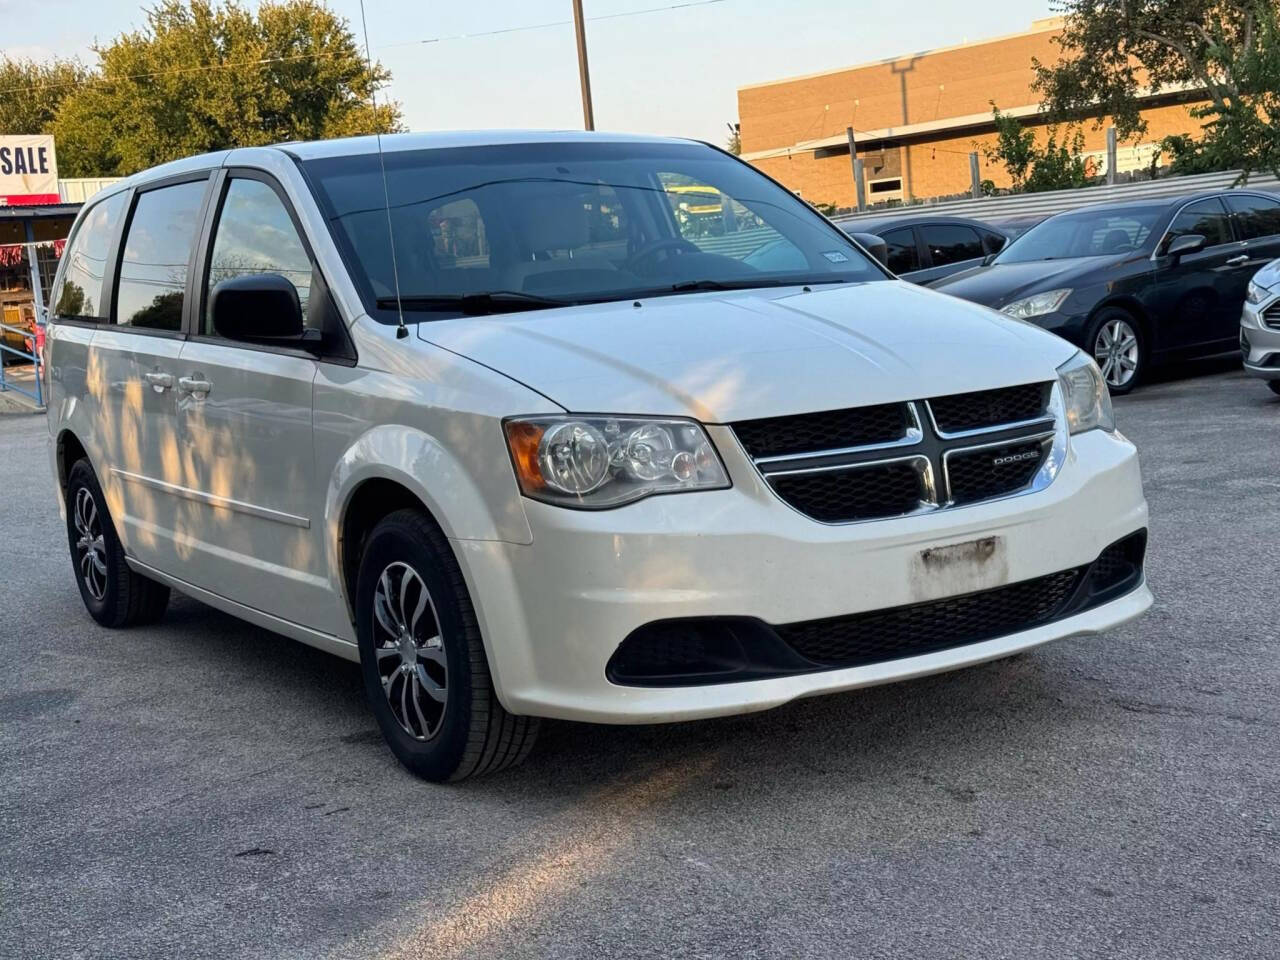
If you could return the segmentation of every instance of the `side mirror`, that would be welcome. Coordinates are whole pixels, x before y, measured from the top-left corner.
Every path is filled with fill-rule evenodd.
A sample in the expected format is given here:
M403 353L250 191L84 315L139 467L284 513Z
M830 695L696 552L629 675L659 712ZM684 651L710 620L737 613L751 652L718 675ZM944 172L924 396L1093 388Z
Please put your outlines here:
M1206 239L1203 235L1195 234L1185 234L1174 239L1165 250L1165 255L1176 261L1183 256L1201 251L1206 246Z
M993 263L998 253L988 253L983 258L981 262L981 266L987 266Z
M857 232L848 234L853 239L883 265L887 266L888 258L887 244L881 237L868 233Z
M226 339L267 345L295 346L314 351L319 348L321 331L306 329L296 287L280 274L247 274L219 282L211 292L210 311L215 332Z

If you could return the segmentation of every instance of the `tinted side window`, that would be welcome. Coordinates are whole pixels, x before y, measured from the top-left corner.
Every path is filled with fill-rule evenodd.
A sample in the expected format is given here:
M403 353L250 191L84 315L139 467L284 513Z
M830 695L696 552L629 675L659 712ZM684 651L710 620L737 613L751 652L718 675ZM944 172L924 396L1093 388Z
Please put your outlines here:
M1168 230L1165 238L1162 242L1162 248L1166 249L1173 240L1183 235L1198 234L1206 238L1206 247L1229 243L1233 240L1227 213L1221 202L1216 199L1207 199L1190 204L1177 215Z
M1000 252L1008 242L1008 238L1001 234L990 232L982 232L982 240L984 253L989 255Z
M103 200L87 212L65 253L67 261L60 290L53 296L55 317L105 320L108 314L102 299L106 263L113 235L123 210L125 194L121 193Z
M921 227L925 243L929 248L932 259L932 263L935 267L972 259L980 258L984 255L981 241L975 229L959 225L935 224Z
M1231 195L1226 200L1234 215L1243 239L1248 240L1280 234L1280 201L1252 195L1238 196Z
M297 290L304 317L306 317L311 285L312 264L286 208L274 190L266 183L254 179L232 178L228 184L216 227L207 281L207 292L221 281L248 274L276 273L289 280ZM213 335L210 298L206 296L205 316L202 320L201 333Z
M118 324L153 329L176 331L181 327L189 258L199 226L199 218L206 181L200 180L148 191L138 196L124 245L117 288L115 317Z
M907 227L887 232L881 235L887 246L887 266L894 274L901 274L919 270L921 266L912 227Z

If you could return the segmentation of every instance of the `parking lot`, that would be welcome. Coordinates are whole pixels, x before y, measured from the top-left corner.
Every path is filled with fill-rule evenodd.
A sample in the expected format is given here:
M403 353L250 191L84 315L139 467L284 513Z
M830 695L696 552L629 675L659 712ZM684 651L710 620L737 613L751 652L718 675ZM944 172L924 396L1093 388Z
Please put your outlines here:
M687 957L1274 957L1280 932L1280 653L1275 599L1280 522L1280 399L1226 364L1182 371L1116 402L1119 427L1140 446L1152 521L1148 576L1158 602L1144 619L1100 639L1072 640L979 668L716 722L632 728L551 724L523 768L451 788L413 780L386 750L366 708L357 667L177 597L160 626L121 632L100 630L82 610L52 494L43 418L0 416L0 655L0 956L9 957Z

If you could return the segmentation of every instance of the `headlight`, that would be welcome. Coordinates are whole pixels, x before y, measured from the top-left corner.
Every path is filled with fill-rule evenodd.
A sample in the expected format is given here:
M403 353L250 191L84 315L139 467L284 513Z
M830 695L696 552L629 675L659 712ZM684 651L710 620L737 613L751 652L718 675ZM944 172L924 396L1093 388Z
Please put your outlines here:
M688 420L646 418L549 416L509 420L504 425L521 491L529 497L556 504L587 509L614 507L656 494L725 488L730 486L726 472L702 426Z
M1255 281L1251 280L1247 286L1246 300L1251 304L1259 304L1270 295L1269 291Z
M1110 395L1104 379L1096 363L1082 352L1077 352L1071 359L1057 369L1067 423L1072 435L1099 428L1113 432L1115 428Z
M1012 302L1001 308L1001 313L1020 319L1027 319L1056 311L1071 293L1071 289L1067 288L1044 292Z

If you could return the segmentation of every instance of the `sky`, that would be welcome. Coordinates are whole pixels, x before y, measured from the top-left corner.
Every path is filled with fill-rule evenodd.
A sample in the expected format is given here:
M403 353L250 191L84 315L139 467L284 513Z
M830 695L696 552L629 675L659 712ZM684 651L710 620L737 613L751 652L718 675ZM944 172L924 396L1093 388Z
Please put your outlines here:
M614 15L672 5L683 0L584 0L596 126L602 130L685 136L723 143L727 123L737 119L737 87L1021 31L1035 19L1050 16L1048 0L985 0L977 5L950 0L732 0L628 16ZM566 25L480 37L477 33L572 19L571 0L482 0L442 3L432 0L364 0L372 55L391 71L393 80L386 93L400 104L410 130L509 128L581 128L582 115L573 27ZM139 0L0 0L0 53L23 57L76 56L93 64L92 45L144 24ZM328 0L361 37L359 0Z

